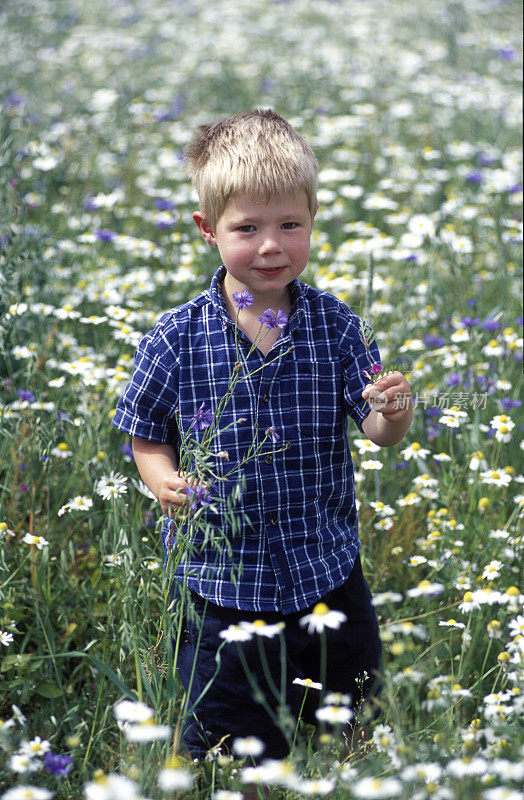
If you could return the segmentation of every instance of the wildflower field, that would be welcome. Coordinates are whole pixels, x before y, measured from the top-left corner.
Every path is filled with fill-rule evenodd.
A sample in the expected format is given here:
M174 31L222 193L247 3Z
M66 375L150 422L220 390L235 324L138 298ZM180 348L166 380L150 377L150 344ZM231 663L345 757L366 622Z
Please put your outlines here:
M0 795L1 800L170 798L240 800L251 783L277 798L398 798L402 800L517 800L523 797L524 623L522 575L523 457L521 260L522 206L520 2L496 0L236 0L5 0L0 5ZM193 763L179 743L185 695L175 675L167 598L170 576L164 568L158 504L138 477L128 440L110 425L118 398L130 376L136 344L165 309L182 304L209 285L218 253L204 244L191 218L197 202L184 170L182 151L196 125L255 106L273 107L307 137L321 162L319 201L310 262L301 279L344 300L373 326L385 368L405 372L416 400L414 423L402 444L380 450L351 428L364 571L375 597L384 651L380 713L369 723L369 709L354 710L369 733L351 725L347 697L325 695L318 732L296 720L293 753L285 762L264 761L258 737L235 742L233 758L217 749L204 763Z

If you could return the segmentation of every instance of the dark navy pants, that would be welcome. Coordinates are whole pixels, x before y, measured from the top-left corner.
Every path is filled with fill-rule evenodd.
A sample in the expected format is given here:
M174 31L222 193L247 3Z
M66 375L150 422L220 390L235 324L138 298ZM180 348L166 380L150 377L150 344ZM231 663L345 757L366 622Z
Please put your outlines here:
M280 612L254 612L220 607L190 592L195 613L186 615L177 664L178 673L187 693L187 713L183 733L184 744L194 758L202 758L209 749L225 737L224 749L228 749L235 738L253 735L264 741L266 747L263 756L269 758L283 758L289 753L289 742L273 717L284 712L297 720L304 700L305 688L292 682L296 678L308 678L321 683L321 635L309 632L298 623L312 608L284 615ZM362 573L360 558L358 555L352 571L345 583L328 593L322 600L332 610L341 610L348 619L337 629L325 629L326 655L325 690L350 695L354 709L372 692L377 692L379 684L376 676L381 664L381 647L376 616L371 601L371 593ZM257 636L246 642L223 642L219 632L242 621L252 622L261 618L268 624L284 621L284 648L278 635L273 638ZM318 705L319 691L309 688L301 719L311 723L316 723L314 712ZM247 677L243 658L256 685L255 690ZM222 644L217 674L216 654Z

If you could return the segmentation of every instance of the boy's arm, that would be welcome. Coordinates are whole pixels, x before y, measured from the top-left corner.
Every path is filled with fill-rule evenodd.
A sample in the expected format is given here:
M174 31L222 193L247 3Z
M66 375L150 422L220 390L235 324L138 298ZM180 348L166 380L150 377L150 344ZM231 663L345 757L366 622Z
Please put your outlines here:
M367 400L372 409L362 423L362 429L368 439L379 446L386 447L394 445L401 441L409 429L413 418L413 407L410 387L405 377L399 372L392 372L379 379L373 384L368 384L362 393L362 397Z
M191 486L186 479L185 473L179 473L176 453L174 447L170 445L146 440L138 437L132 437L132 444L133 453L137 467L144 482L159 501L165 515L169 515L188 502L188 497L182 490Z

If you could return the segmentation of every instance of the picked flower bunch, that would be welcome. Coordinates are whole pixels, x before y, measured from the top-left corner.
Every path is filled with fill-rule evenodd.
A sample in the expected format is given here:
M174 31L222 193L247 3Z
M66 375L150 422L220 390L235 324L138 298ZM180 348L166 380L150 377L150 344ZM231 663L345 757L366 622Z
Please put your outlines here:
M267 454L264 448L267 443L275 444L281 439L274 426L267 427L262 439L257 441L258 427L255 422L255 436L246 453L229 471L219 476L213 469L213 459L217 455L224 461L228 461L228 451L213 452L213 443L227 428L246 421L242 417L220 429L220 421L238 382L260 370L273 361L280 358L290 351L291 347L250 372L244 372L245 362L271 329L284 329L288 318L283 310L268 308L258 318L260 326L246 356L242 357L238 344L238 322L239 312L255 303L250 291L244 290L232 294L236 306L235 331L236 363L228 380L227 389L214 410L206 407L205 401L197 409L180 444L179 473L188 475L189 486L181 491L189 497L189 502L175 511L168 541L169 546L176 535L177 529L185 528L187 522L191 522L189 529L181 537L174 561L175 568L191 539L190 532L194 525L198 526L201 508L210 507L214 511L211 491L217 481L227 481L233 473L239 472L248 461ZM195 432L204 432L200 439L195 436Z

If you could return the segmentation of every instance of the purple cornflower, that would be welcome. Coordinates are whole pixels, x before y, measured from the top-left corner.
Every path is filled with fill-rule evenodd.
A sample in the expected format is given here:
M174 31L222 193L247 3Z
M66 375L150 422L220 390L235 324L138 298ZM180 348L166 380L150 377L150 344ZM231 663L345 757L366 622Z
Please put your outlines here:
M474 170L466 175L466 181L472 184L480 184L483 180L483 176L482 171L478 170Z
M436 349L442 347L445 343L445 339L437 334L427 334L424 339L425 346L429 349Z
M265 310L262 315L258 317L259 322L265 325L268 330L275 328L284 329L287 323L288 318L286 314L280 309L278 309L275 315L272 308Z
M30 402L35 402L36 398L33 393L29 390L17 389L17 393L19 397L22 401Z
M497 56L503 60L508 62L514 61L515 57L515 51L511 48L500 48L497 52Z
M496 330L500 328L500 322L496 319L491 317L487 317L482 324L483 329L488 331L492 331Z
M484 153L478 153L476 157L478 164L482 167L487 167L491 166L496 162L495 158Z
M59 776L66 776L73 770L73 760L70 756L55 754L49 751L44 754L44 767L47 772Z
M28 98L15 92L10 92L4 100L5 104L13 106L19 106L27 103Z
M459 373L453 372L455 373L449 373L446 377L446 384L451 387L454 386L458 386L462 383L462 379Z
M265 430L265 434L269 437L272 443L276 443L280 440L280 436L277 434L274 426L270 426Z
M501 404L504 409L505 410L509 410L514 407L516 408L521 407L522 403L520 399L512 400L509 398L502 398L501 403Z
M383 368L381 364L377 362L372 365L370 371L372 375L375 375L379 373L383 370Z
M132 446L128 443L124 443L120 448L120 450L126 458L127 458L134 461L134 457L132 449Z
M469 307L476 308L478 304L478 303L477 299L473 298L471 298L467 300L467 304Z
M200 407L196 412L194 416L190 427L194 429L200 430L204 430L210 426L213 420L213 412L209 409L205 410L205 402L203 402Z
M252 294L247 290L243 290L238 292L234 292L232 295L234 301L237 309L240 310L244 309L250 306L254 303L254 298Z
M480 322L480 318L478 317L472 318L468 316L464 317L461 317L460 320L464 327L468 328L472 327L476 325Z
M435 422L431 422L426 428L426 433L428 441L432 441L437 438L440 434L440 426Z
M106 241L112 242L115 238L115 233L111 229L108 228L104 229L96 229L94 233L97 240L102 241Z
M192 501L190 507L193 510L200 506L208 506L211 502L210 490L203 486L197 484L195 487L186 487L183 491Z
M171 211L175 210L176 206L174 202L167 199L161 198L156 198L154 202L154 206L156 210L163 211Z

